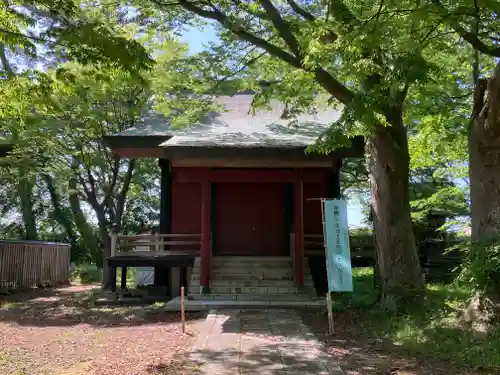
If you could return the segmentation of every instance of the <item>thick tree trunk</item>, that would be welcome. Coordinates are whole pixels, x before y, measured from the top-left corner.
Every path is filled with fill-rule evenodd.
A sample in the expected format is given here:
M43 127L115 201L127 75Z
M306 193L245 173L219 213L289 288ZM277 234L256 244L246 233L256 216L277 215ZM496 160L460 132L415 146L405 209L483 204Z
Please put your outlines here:
M18 184L18 194L20 199L21 211L24 225L25 229L25 240L38 240L38 234L37 232L33 198L34 178L30 177L25 173L21 170L20 180Z
M381 291L381 302L384 307L401 310L419 305L423 302L424 292L424 282L421 268L419 262L410 213L409 194L409 155L406 130L403 123L401 110L395 108L388 118L392 126L385 127L379 124L367 144L367 151L370 168L370 185L372 197L373 223L376 237L378 269Z
M472 230L471 235L473 242L488 241L498 237L500 233L500 63L498 63L494 75L488 82L480 81L476 90L475 100L473 112L473 118L469 132L468 144L469 150L469 168ZM485 102L485 92L487 88L488 97Z
M487 258L486 252L490 251L492 245L497 244L500 234L500 62L499 62L492 77L488 81L482 80L478 81L476 85L471 125L469 129L468 145L469 153L469 170L471 205L471 236L472 244L470 256L471 261L479 264L473 267L478 272L477 267L482 267ZM483 332L487 331L491 323L498 321L500 314L500 270L496 269L497 276L492 269L486 280L481 276L478 280L484 280L483 284L472 299L462 318L476 330Z

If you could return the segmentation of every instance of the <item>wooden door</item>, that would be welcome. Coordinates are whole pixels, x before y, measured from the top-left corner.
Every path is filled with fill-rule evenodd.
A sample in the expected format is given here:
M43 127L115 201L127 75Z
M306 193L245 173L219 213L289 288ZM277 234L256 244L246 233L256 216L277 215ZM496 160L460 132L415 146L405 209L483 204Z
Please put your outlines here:
M288 231L286 223L285 196L285 183L221 183L216 185L216 194L214 208L214 255L271 256L287 256L289 252L288 247Z

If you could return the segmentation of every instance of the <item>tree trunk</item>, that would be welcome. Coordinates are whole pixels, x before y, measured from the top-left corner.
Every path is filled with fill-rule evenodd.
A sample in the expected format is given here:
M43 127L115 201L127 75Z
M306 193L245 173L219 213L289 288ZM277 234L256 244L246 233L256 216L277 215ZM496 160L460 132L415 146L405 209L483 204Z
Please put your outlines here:
M78 197L77 190L77 182L75 178L71 178L68 183L69 194L68 198L70 205L71 210L75 221L75 224L83 240L83 244L87 250L87 254L91 257L93 261L97 261L96 256L100 253L100 249L99 242L96 237L96 233L95 232L88 223L86 217L81 208L80 201Z
M53 177L47 174L46 173L43 177L50 195L51 201L53 208L53 212L54 218L57 223L62 226L66 234L71 245L73 250L75 250L77 245L77 237L74 228L74 224L70 218L70 214L67 210L67 207L63 207L61 204L61 197L56 186L55 186Z
M403 123L401 110L396 107L388 117L391 126L377 125L373 134L369 139L367 145L367 151L370 168L370 186L372 197L373 224L376 237L378 269L381 291L381 303L386 308L402 310L420 305L423 301L424 293L424 283L421 268L419 262L410 213L409 194L409 156L406 129Z
M500 269L491 268L492 264L486 264L491 246L497 245L500 234L500 61L492 77L488 81L479 79L476 85L472 117L468 137L470 190L471 204L471 237L472 245L469 253L472 271L476 273L485 268L489 269L488 273L480 275L472 274L481 281L476 294L471 300L463 316L464 321L470 324L476 331L485 332L493 322L498 321L500 314Z
M500 63L498 63L494 74L488 82L480 81L476 90L475 101L473 111L473 118L469 132L468 144L469 152L469 167L471 210L471 238L474 243L481 241L489 241L499 236L500 232ZM486 88L488 93L487 103L484 99Z
M20 200L21 209L23 221L25 229L25 240L37 240L38 238L35 215L34 210L33 197L34 179L24 172L22 167L20 179L18 183L18 193Z
M111 256L111 240L110 235L106 227L100 225L100 234L102 241L103 245L102 250L102 254L103 284L104 288L110 288L111 284L114 280L109 280L109 276L110 274L108 266L108 262L107 258Z

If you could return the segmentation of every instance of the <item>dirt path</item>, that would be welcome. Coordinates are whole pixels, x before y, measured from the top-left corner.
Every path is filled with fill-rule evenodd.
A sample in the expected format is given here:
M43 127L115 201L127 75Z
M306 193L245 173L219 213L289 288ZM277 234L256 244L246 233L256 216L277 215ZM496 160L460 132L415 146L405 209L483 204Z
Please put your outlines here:
M99 290L94 286L72 285L66 288L20 294L0 302L0 374L5 375L81 375L85 374L94 375L157 375L161 374L178 375L186 373L183 363L184 354L193 337L179 332L179 318L177 314L164 312L161 305L125 307L94 307L92 302ZM188 318L188 332L196 333L197 325L204 320L204 314L190 314Z

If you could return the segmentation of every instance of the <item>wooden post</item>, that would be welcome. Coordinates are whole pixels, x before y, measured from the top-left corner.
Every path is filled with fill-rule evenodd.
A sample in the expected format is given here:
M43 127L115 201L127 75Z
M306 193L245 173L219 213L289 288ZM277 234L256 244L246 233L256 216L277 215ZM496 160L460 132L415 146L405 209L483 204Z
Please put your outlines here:
M334 334L334 329L333 312L332 301L331 297L331 293L328 291L326 295L326 299L328 315L329 330L329 334L331 335Z
M114 294L116 291L116 281L117 271L116 273L117 267L113 265L111 268L110 276L111 290Z
M294 220L295 244L294 248L295 272L295 280L297 285L303 285L304 281L304 271L303 267L304 261L304 237L303 214L303 183L301 170L296 170L296 177L294 183Z
M155 233L155 251L158 252L160 251L160 235L159 233Z
M326 296L327 309L328 315L329 333L331 336L334 332L333 311L330 288L330 279L331 281L330 269L328 265L328 252L326 240L325 216L324 209L324 199L320 199L322 218L323 233L323 237L325 253L326 266L327 274L328 286L328 290Z
M181 328L183 335L185 332L185 290L183 285L181 288Z
M207 180L201 183L201 237L200 260L200 285L202 290L201 292L206 294L210 293L210 262L211 252L210 248L211 246L210 241L211 213L210 182Z
M117 251L117 246L118 234L116 233L111 233L111 256L115 256Z
M160 196L160 223L159 228L161 234L171 234L172 228L172 166L170 160L161 158L158 161L161 176L160 179L160 187L161 191ZM168 249L168 246L165 247Z
M127 288L127 268L126 266L122 266L121 269L121 289L124 290Z

